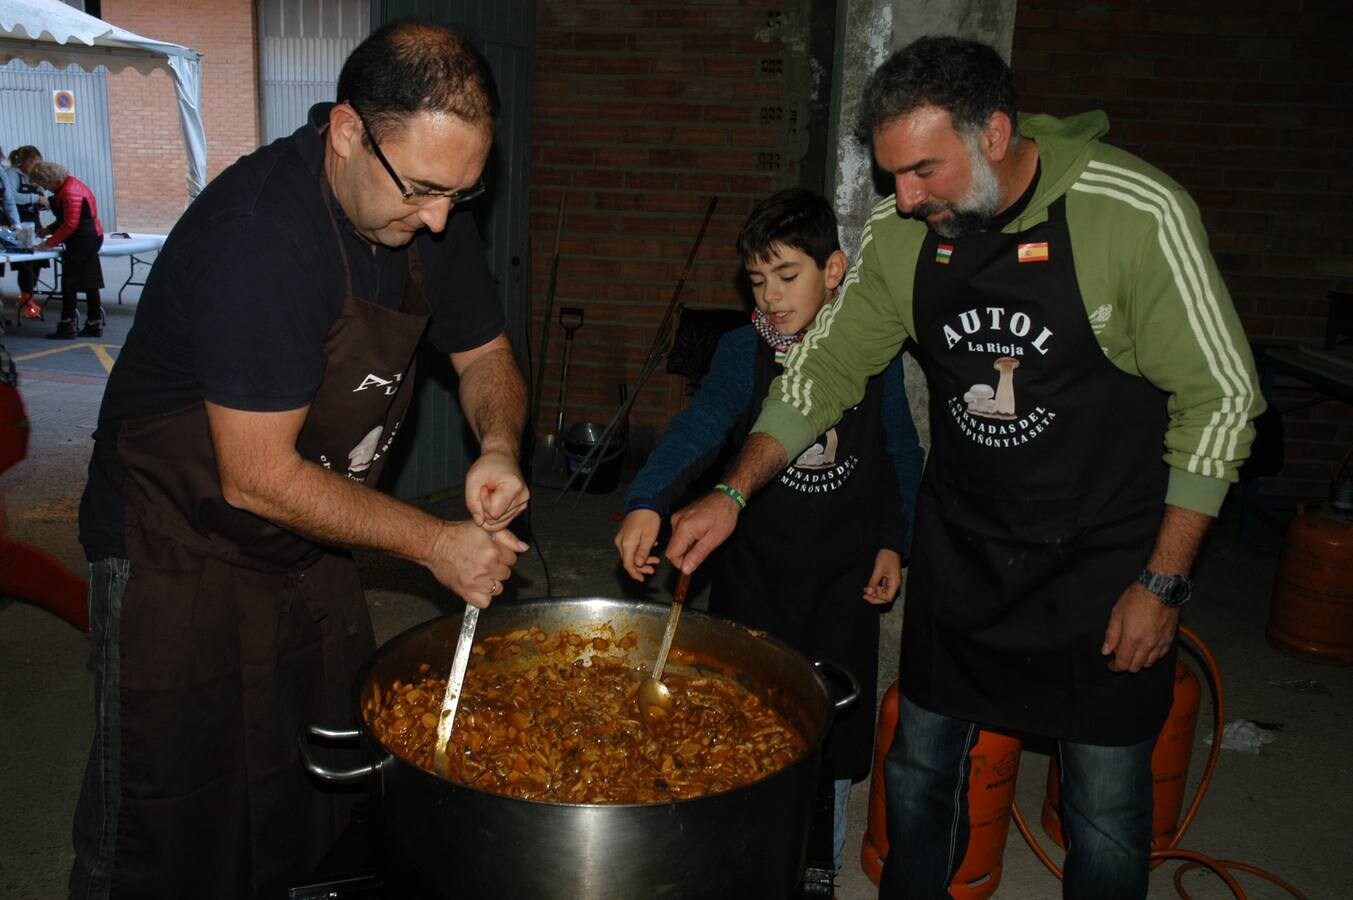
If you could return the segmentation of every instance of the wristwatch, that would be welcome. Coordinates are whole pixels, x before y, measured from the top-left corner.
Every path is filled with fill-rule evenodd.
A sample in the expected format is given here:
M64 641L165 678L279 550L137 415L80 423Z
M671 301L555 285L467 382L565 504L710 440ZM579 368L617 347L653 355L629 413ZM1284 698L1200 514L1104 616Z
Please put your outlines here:
M1190 600L1192 591L1192 582L1185 574L1167 576L1145 568L1139 576L1139 582L1159 598L1167 608L1180 608Z

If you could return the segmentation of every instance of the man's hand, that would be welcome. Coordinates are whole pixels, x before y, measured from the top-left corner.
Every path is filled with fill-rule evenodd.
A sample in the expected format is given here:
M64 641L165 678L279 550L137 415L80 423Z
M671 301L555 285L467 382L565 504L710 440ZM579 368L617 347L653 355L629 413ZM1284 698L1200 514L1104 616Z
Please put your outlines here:
M672 516L673 533L664 554L685 574L691 574L733 531L741 507L731 496L715 492ZM789 464L785 448L775 439L764 433L752 433L725 478L724 483L749 498Z
M437 579L473 605L483 607L500 594L518 555L528 547L505 529L507 519L489 530L470 521L449 522L301 459L294 444L308 414L308 407L268 413L235 410L205 403L216 454L222 494L228 503L322 542L337 546L383 550L427 567ZM501 518L517 496L523 504L525 492L513 456L503 461L484 463L482 484L495 484L489 514Z
M654 574L656 565L661 561L651 553L661 526L661 517L657 512L647 509L635 509L626 515L614 539L614 543L619 553L622 566L629 576L642 584L645 575Z
M490 532L470 521L446 522L437 537L429 559L421 561L440 582L472 605L485 609L502 592L504 583L511 577L511 567L516 563L518 555L529 548L508 530Z
M672 515L673 533L665 551L666 557L685 574L693 573L731 534L736 526L740 509L734 500L723 493L714 492Z
M466 506L475 524L489 531L501 531L527 506L530 494L516 459L508 453L491 451L484 453L474 462L466 476L465 485Z
M1139 583L1135 582L1120 596L1111 613L1101 653L1112 656L1108 664L1111 670L1117 672L1127 671L1135 673L1154 664L1168 653L1175 638L1180 613L1179 609L1166 607L1159 598Z
M466 505L475 523L492 531L503 530L526 505L530 495L521 473L518 454L525 417L525 383L506 335L500 334L475 348L450 354L451 362L460 379L458 394L462 411L479 443L480 455L468 472L465 483Z
M884 548L877 552L874 567L870 579L863 592L863 597L866 602L876 605L885 605L895 599L902 583L902 572L901 557L896 551Z
M1134 581L1123 593L1111 612L1101 653L1114 656L1109 663L1110 670L1136 672L1153 664L1168 653L1175 637L1180 615L1179 609L1167 607L1143 585ZM1190 570L1202 540L1212 521L1212 517L1196 511L1166 504L1155 546L1147 563L1147 568L1166 575L1185 574Z

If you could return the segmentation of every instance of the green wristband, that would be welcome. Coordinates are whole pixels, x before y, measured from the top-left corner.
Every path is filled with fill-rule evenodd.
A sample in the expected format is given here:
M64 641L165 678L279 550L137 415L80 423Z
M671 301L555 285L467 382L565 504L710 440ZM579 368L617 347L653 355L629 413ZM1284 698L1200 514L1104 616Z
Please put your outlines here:
M725 483L719 483L714 486L713 490L724 494L730 498L736 503L740 510L746 508L746 497L739 491Z

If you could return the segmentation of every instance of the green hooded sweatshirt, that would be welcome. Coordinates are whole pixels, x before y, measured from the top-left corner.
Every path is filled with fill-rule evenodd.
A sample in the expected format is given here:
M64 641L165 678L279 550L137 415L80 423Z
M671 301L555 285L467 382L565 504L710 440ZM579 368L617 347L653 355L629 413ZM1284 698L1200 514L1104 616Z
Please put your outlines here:
M1049 204L1064 195L1077 279L1089 321L1107 358L1122 371L1145 378L1166 394L1170 422L1162 449L1164 461L1171 467L1166 503L1215 516L1253 441L1251 419L1263 409L1251 352L1227 290L1210 253L1196 205L1178 183L1136 157L1099 141L1108 129L1108 117L1098 110L1063 119L1039 114L1020 118L1020 135L1037 143L1042 175L1027 209L1002 230L1018 233L1046 220ZM774 381L754 429L777 439L792 460L862 397L867 378L887 366L908 337L914 338L913 287L919 249L928 230L925 222L900 216L892 195L876 205L864 230L859 253L836 300L822 311L803 341L789 353L783 375Z

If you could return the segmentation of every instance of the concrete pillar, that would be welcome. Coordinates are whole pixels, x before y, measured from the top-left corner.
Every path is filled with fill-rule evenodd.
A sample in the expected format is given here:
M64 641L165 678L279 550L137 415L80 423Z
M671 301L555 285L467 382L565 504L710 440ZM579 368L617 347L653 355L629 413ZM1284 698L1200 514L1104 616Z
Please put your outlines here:
M876 188L871 148L854 139L854 126L862 88L871 73L895 50L927 34L953 34L989 43L1009 60L1017 0L841 0L837 7L837 50L834 59L831 141L836 150L836 168L828 184L842 231L842 245L853 259L863 227L873 206L891 187ZM909 399L923 446L929 447L930 439L925 382L919 367L909 353L904 359Z

